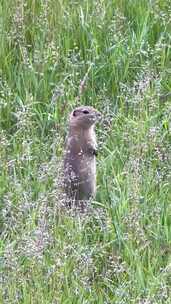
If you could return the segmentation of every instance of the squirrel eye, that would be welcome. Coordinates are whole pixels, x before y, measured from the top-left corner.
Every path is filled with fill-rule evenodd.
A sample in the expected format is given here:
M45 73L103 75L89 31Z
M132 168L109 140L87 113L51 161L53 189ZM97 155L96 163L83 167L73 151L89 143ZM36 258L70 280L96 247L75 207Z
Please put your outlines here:
M88 110L84 110L83 113L85 114L89 114L89 111Z
M76 116L76 110L73 111L73 116Z

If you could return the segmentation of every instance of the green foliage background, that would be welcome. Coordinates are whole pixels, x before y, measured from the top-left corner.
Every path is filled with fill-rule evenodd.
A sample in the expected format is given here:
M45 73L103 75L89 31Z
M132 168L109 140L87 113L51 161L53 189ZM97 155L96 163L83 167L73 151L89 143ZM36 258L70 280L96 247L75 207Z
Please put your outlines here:
M119 303L152 304L171 303L171 189L170 185L171 153L171 99L169 93L171 89L171 22L171 4L169 0L108 0L93 1L89 0L68 1L44 0L11 1L0 1L0 201L0 228L1 232L0 249L0 303L42 303L50 304L65 303ZM72 216L66 212L60 212L58 207L60 203L58 195L59 172L67 126L68 113L79 103L93 106L103 113L104 120L97 128L97 133L100 153L98 159L98 188L96 200L92 205L91 211L84 214ZM84 90L78 101L79 87L89 68L89 72Z

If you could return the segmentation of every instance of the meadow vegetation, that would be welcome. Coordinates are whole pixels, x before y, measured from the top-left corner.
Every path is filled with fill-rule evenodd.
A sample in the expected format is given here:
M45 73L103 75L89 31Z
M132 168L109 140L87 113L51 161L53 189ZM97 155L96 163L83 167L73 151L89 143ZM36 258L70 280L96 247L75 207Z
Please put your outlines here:
M0 2L0 199L0 303L11 304L68 304L113 303L152 304L171 303L171 115L171 98L169 94L171 90L171 4L170 0L80 0L74 1L62 0L7 0ZM58 194L58 188L60 181L60 171L64 142L67 130L67 119L69 112L78 104L92 105L103 113L103 120L97 127L97 134L99 145L99 153L97 161L98 172L97 181L98 186L96 199L85 214L73 214L60 211L60 200ZM89 70L84 89L79 96L79 86Z

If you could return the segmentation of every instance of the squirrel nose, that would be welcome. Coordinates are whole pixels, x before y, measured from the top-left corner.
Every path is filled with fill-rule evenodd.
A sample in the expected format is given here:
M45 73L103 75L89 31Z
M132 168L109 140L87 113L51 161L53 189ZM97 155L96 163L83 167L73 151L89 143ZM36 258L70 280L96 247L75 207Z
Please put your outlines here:
M97 111L96 114L97 119L100 120L102 118L102 114L101 113Z

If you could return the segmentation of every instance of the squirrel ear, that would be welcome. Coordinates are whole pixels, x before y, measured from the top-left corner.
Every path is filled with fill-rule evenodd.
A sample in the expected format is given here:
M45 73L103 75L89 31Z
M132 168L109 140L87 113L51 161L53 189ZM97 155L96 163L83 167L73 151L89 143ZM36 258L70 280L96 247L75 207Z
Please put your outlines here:
M76 116L76 110L73 111L73 116Z

